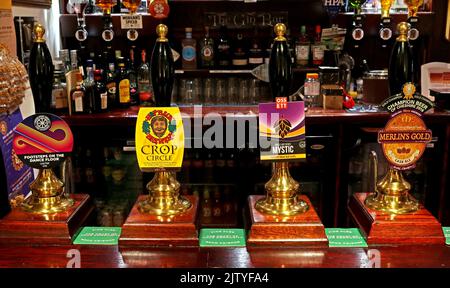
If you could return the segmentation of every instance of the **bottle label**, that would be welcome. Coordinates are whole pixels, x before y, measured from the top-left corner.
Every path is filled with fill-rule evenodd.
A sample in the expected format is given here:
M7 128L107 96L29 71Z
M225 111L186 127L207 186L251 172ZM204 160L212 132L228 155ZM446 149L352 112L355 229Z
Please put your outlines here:
M111 82L106 85L107 91L110 94L115 95L116 93L116 84L115 82Z
M304 87L304 95L307 96L318 96L320 93L320 84L318 81L314 81L312 82L305 82Z
M211 46L205 46L202 48L201 55L203 56L203 60L207 61L211 61L213 58L213 50Z
M82 91L75 91L72 95L73 99L75 103L75 112L83 112L83 97L84 95Z
M212 213L211 208L207 207L203 207L202 211L203 217L211 217Z
M233 65L236 66L244 66L248 64L248 60L246 59L233 59L232 62Z
M57 88L52 91L52 103L56 109L60 109L67 108L68 106L68 100L66 96L65 90L62 88Z
M184 46L182 52L183 59L186 61L191 61L195 60L196 52L195 53L195 48L192 46Z
M101 109L103 110L107 109L107 101L108 97L107 96L107 92L103 93L100 94L101 105Z
M297 45L295 51L296 52L296 56L297 60L309 60L310 46L308 45Z
M130 101L130 83L129 79L124 79L120 81L119 86L119 99L120 103L129 103Z
M220 207L214 207L213 212L213 216L216 217L220 217L222 215L222 211Z
M263 64L264 60L262 57L252 58L254 57L248 59L248 61L249 64Z
M325 47L322 45L315 45L313 49L313 60L316 61L322 61L324 58L324 53Z

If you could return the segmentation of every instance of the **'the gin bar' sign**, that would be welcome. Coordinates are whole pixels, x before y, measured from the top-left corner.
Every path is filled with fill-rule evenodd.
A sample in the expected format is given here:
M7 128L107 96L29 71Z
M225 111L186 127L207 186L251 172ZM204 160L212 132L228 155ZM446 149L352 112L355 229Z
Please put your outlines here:
M205 21L206 25L212 28L217 28L221 26L226 26L229 28L244 28L273 26L277 23L288 23L288 12L282 12L205 12Z

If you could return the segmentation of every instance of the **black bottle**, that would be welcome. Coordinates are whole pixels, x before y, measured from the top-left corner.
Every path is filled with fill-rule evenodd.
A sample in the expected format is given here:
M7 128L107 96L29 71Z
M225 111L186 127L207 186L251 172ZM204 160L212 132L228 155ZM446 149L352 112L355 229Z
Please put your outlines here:
M152 81L155 99L155 103L157 107L169 107L171 103L171 98L174 79L174 64L173 57L169 43L166 37L168 30L167 26L163 24L159 24L156 29L158 36L155 46L152 53L151 62L151 79Z

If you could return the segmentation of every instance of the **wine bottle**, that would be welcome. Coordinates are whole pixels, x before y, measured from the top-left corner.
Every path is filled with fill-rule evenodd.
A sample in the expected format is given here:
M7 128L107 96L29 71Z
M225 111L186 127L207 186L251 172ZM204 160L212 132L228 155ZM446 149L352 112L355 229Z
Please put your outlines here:
M138 89L137 76L135 66L134 49L130 49L130 57L128 60L127 71L130 82L130 104L133 105L138 105L139 103L139 96Z
M414 76L415 76L413 54L408 40L408 36L409 24L405 22L402 22L397 25L397 29L399 33L399 35L396 39L390 58L389 67L389 87L390 95L394 95L402 93L402 88L404 84L409 82L416 83L417 81Z
M229 67L231 63L230 56L230 44L227 33L227 27L222 25L219 31L219 37L217 45L217 59L218 57L217 65L222 68L224 68Z
M197 67L196 46L196 40L192 38L192 28L188 27L184 29L186 33L186 38L182 40L182 65L183 69L196 69Z
M76 82L77 82L76 86L70 93L70 98L72 102L72 112L75 113L86 113L86 100L85 89L83 84L83 80L82 76L80 72L76 72Z
M123 57L119 57L118 60L119 72L117 85L118 91L118 106L122 108L126 108L130 106L131 101L130 92L130 81L129 76L127 72L128 72L125 66L125 61Z
M151 62L151 79L152 81L155 99L155 103L157 107L169 107L171 103L171 98L174 79L174 64L172 52L168 40L166 36L168 32L168 27L163 24L159 24L156 29L158 37L152 53Z
M117 96L118 91L117 86L117 77L114 62L108 64L108 70L106 73L106 86L108 98L108 105L110 108L116 106Z
M270 57L269 64L269 76L272 95L273 101L277 97L281 96L286 97L288 96L292 79L292 64L290 52L287 44L287 40L284 36L286 31L286 26L280 23L276 24L274 30L277 36L274 41Z
M98 104L95 100L95 87L94 74L93 67L86 67L86 75L87 75L84 82L85 92L85 99L86 97L85 105L84 109L86 113L92 113L100 110L99 107L96 107L96 104Z
M29 76L31 89L32 89L36 112L50 112L52 94L53 82L54 68L51 55L44 39L45 30L41 24L35 24L34 29L35 39L30 53L29 70Z
M200 63L202 68L206 68L213 67L214 65L214 41L210 36L209 30L210 30L208 26L205 26L205 35L200 44L200 59L201 63Z
M94 108L95 108L94 112L102 112L107 111L108 107L108 94L105 83L102 75L102 71L100 69L96 69L94 72L95 88Z
M146 59L146 52L144 48L141 53L141 57L142 63L138 70L138 81L139 97L141 106L153 106L153 90L150 78L150 69Z
M234 46L232 58L232 62L233 68L242 69L246 68L248 64L248 60L247 49L242 33L238 33L237 36Z

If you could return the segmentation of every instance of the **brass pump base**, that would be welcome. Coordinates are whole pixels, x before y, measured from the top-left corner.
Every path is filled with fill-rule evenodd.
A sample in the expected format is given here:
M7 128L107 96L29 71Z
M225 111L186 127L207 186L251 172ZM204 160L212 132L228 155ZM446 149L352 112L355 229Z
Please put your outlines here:
M376 194L368 196L365 202L366 206L371 209L394 214L402 214L415 212L419 209L419 205L418 201L412 198L409 193L411 186L404 178L402 172L390 167L388 172L376 186Z
M368 196L365 201L365 204L368 208L392 214L403 214L415 212L419 209L419 205L418 201L412 198L409 193L411 186L404 178L402 172L392 167L390 167L386 175L381 180L377 182L377 170L378 162L376 153L372 150L370 159L373 164L373 177L375 185L375 194Z
M273 164L273 173L271 179L264 185L267 193L266 197L257 201L255 205L256 210L264 214L283 216L291 216L306 212L309 208L308 204L299 198L298 192L299 188L299 183L292 178L289 172L288 163L286 162L277 162Z
M30 185L30 189L33 194L22 203L22 209L27 212L42 214L50 214L64 212L74 204L73 199L66 197L63 192L64 183L57 178L51 169L40 169L37 177Z
M167 216L178 215L184 213L192 206L191 202L183 197L179 197L180 184L175 178L174 173L166 171L157 171L154 176L154 177L146 186L149 192L149 196L144 200L139 203L139 211L142 213L146 213L161 216Z

